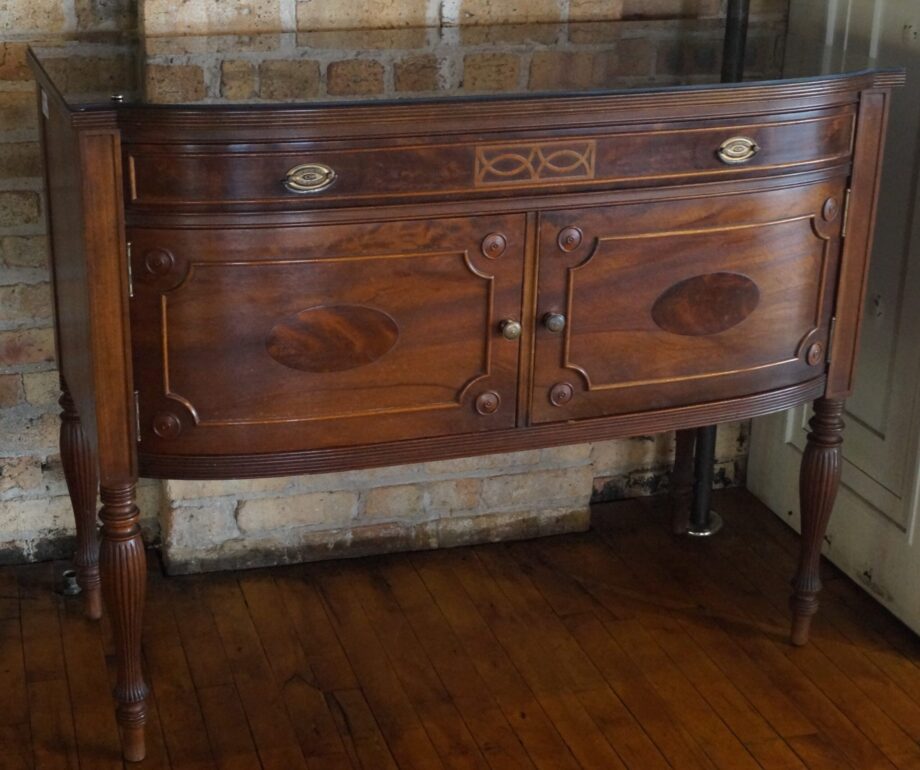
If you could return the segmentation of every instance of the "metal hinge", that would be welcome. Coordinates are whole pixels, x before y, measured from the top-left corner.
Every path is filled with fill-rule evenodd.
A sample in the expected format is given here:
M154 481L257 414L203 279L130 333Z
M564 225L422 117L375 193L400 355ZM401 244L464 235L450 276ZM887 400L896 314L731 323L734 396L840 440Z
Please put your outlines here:
M837 316L833 316L831 319L829 328L826 361L829 365L831 358L833 351L834 338L837 320Z
M129 294L129 298L133 298L134 296L133 274L132 263L132 243L129 241L126 242L127 270Z
M851 193L851 189L847 188L845 192L843 210L841 232L841 238L845 238L847 234L849 215Z
M141 443L141 424L139 398L139 391L135 390L134 393L135 428L136 428L136 439L137 443Z

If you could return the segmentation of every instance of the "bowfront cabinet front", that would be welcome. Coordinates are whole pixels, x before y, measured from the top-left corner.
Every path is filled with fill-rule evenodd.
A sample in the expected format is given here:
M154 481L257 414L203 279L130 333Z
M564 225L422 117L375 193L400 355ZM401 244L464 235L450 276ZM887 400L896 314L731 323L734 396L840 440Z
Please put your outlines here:
M137 477L216 479L349 471L696 428L816 402L802 470L803 543L792 599L792 642L804 644L818 603L820 548L840 476L843 402L852 386L889 95L904 73L876 70L724 85L693 72L693 87L662 87L686 74L632 70L625 81L577 84L580 68L555 80L554 93L526 93L524 71L504 93L472 94L473 78L421 94L361 95L348 102L289 103L294 78L271 81L275 65L351 59L367 40L316 56L310 36L252 36L237 41L223 37L74 42L82 60L121 50L143 80L119 93L62 75L61 44L29 53L36 79L47 182L62 413L61 453L75 514L78 572L90 617L99 618L101 585L110 609L117 662L115 693L127 760L143 759L147 693L141 651L146 567L136 492ZM556 31L552 42L518 29L508 50L508 30L479 29L474 49L537 64L582 42L597 74L623 57L618 25ZM230 59L258 70L259 104L236 102L216 84ZM195 67L209 74L195 103L162 104L151 94L180 99ZM423 39L459 65L458 36L430 32Z
M134 294L131 311L141 444L149 451L235 453L329 447L451 433L467 433L515 427L519 339L524 246L524 216L502 215L275 228L269 237L259 229L130 230Z
M847 179L839 177L817 182L712 196L680 187L665 198L532 213L536 247L525 254L526 214L467 216L276 228L269 239L258 229L163 230L138 228L130 231L134 294L131 310L141 438L145 451L219 454L343 446L452 433L468 433L682 406L799 384L820 377L826 369ZM523 382L525 405L516 403ZM525 286L525 271L537 279Z
M797 384L821 376L825 370L839 258L845 178L833 178L819 183L712 196L688 189L658 201L547 212L540 218L536 348L532 410L534 422L585 418L670 407Z

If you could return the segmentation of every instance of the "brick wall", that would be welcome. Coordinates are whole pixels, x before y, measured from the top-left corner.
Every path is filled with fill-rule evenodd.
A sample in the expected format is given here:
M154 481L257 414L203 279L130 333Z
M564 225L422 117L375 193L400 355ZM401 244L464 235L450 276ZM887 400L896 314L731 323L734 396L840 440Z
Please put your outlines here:
M126 0L9 0L0 3L0 562L48 557L69 549L73 521L57 451L58 376L55 370L42 189L34 87L25 63L26 43L35 40L51 40L76 31L124 29L135 27L135 7ZM146 481L140 490L149 535L155 537L161 485Z
M673 448L673 434L632 439L336 474L239 481L171 481L166 484L163 555L171 572L246 567L347 555L448 546L582 530L588 527L589 503L593 499L617 499L664 492ZM743 479L747 445L747 424L735 424L720 429L717 447L716 484L727 487Z
M53 40L75 31L134 28L138 17L149 33L299 29L331 50L336 28L372 25L390 27L437 23L451 24L643 17L648 25L673 25L675 17L695 19L694 33L681 45L648 54L650 67L670 56L708 68L717 65L723 0L380 0L372 4L350 0L252 0L232 3L215 0L143 0L139 12L132 0L8 0L0 3L0 563L61 555L69 550L73 527L57 450L57 374L54 367L43 202L33 86L24 62L25 45L32 40ZM673 444L670 435L515 454L350 473L245 482L142 482L139 495L148 540L162 538L167 561L178 571L414 547L423 547L584 528L589 500L653 493L662 490ZM432 32L405 30L367 36L368 44L349 58L317 55L315 64L298 63L315 73L317 93L346 96L358 89L395 89L425 92L504 77L529 78L534 85L563 71L567 77L590 77L590 70L528 56L511 41L486 40L475 30ZM203 98L260 96L262 67L292 67L281 53L252 52L202 68L192 52L171 52L169 56L187 57L191 79ZM752 11L761 24L750 45L758 70L775 65L785 14L785 0L755 0ZM747 447L746 425L734 425L720 431L718 480L727 485L742 479ZM61 61L69 76L78 79L82 68L112 66L105 61ZM455 36L463 35L467 50L457 53ZM395 47L394 34L415 42Z
M313 30L471 25L567 21L599 21L624 18L659 20L681 18L724 18L725 0L376 0L372 2L357 0L245 0L231 3L224 0L141 0L141 25L150 34L196 33L209 31L234 32ZM752 19L784 20L786 15L787 0L751 0Z
M223 35L216 51L202 50L198 37L170 37L148 42L141 85L148 99L161 102L214 102L228 99L257 101L314 98L331 101L375 94L412 95L601 87L706 82L718 80L725 24L721 19L620 20L614 32L607 23L543 24L369 30L365 32L333 30L234 37L232 46ZM768 76L779 71L783 24L761 20L751 30L747 68L748 76ZM80 68L67 61L67 47L58 52L68 72Z

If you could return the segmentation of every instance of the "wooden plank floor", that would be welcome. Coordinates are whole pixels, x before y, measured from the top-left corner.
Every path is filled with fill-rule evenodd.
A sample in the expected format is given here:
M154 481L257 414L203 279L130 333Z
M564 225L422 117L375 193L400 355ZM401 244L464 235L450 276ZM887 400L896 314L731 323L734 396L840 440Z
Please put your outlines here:
M787 645L787 595L798 539L746 492L729 490L716 496L727 527L713 540L672 539L663 500L641 500L598 508L590 534L435 552L193 577L165 578L152 568L145 636L146 664L151 686L147 768L322 770L534 770L698 768L711 770L920 768L920 640L825 563L826 587L812 645L798 650ZM61 563L0 569L0 770L122 768L109 693L113 676L110 627L82 619L77 601L51 592Z

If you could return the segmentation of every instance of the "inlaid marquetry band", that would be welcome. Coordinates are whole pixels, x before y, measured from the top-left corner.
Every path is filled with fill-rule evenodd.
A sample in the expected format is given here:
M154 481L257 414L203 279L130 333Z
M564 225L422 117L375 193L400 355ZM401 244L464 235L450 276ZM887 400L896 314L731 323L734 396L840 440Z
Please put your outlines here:
M595 178L596 140L590 140L515 143L496 145L480 145L476 147L475 168L475 186L488 186L554 180L589 180Z

